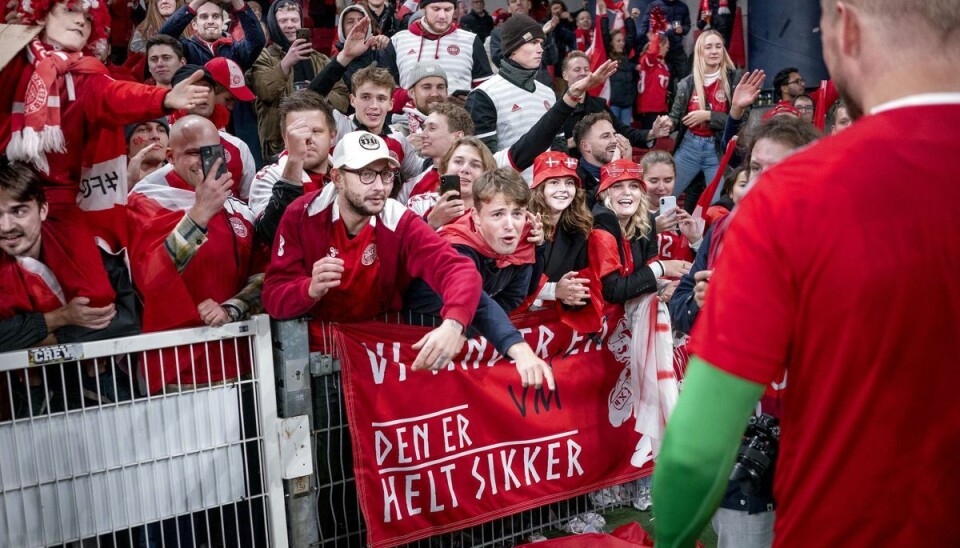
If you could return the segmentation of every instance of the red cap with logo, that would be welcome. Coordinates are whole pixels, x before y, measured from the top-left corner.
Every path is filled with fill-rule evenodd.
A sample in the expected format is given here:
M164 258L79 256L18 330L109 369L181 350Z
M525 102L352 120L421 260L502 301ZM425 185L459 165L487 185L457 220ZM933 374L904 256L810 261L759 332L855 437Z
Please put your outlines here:
M801 115L799 110L789 104L785 104L781 102L777 104L772 108L763 114L762 120L767 120L781 114L786 115L791 115L799 118Z
M638 164L632 161L624 159L615 160L603 166L600 172L600 181L597 193L598 195L609 188L617 182L633 180L639 181L644 191L646 190L646 186L642 179L642 167Z
M549 151L541 154L535 158L533 166L534 170L533 181L531 188L535 188L547 179L562 177L570 177L574 178L578 187L581 186L581 180L577 173L578 161L564 153L553 151Z
M243 72L237 63L229 59L222 57L216 57L204 65L207 73L211 76L214 81L227 89L240 101L251 101L255 99L254 95L251 91L245 84Z

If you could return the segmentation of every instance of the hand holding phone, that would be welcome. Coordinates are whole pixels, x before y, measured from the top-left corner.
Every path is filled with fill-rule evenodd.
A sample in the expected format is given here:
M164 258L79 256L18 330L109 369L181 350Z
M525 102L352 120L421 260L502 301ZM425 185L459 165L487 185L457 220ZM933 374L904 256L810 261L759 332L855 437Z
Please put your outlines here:
M227 173L227 165L224 148L220 143L216 145L201 146L199 150L202 164L202 170L205 180L209 178L210 173L216 160L220 159L221 161L217 169L217 172L213 179L218 179Z
M664 215L668 213L671 209L676 209L677 204L676 197L672 196L663 196L659 198L659 214Z
M296 30L296 38L299 39L305 40L308 44L311 43L312 37L312 33L310 29L306 28L301 28Z
M440 177L440 195L442 196L451 191L455 191L458 195L453 199L459 199L460 195L461 187L460 179L459 175L444 175Z

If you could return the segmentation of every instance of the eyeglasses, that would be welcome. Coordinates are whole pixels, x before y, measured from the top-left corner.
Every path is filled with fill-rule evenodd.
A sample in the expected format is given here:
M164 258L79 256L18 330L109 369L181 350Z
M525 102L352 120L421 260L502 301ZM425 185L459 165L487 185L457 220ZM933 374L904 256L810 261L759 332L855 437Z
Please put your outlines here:
M805 84L805 79L803 78L797 78L799 79L789 81L788 80L787 85L798 84L796 83Z
M343 168L343 170L351 173L358 174L361 184L369 185L373 183L378 175L384 185L392 184L397 174L396 170L388 169L381 171L370 169L364 169L356 170Z

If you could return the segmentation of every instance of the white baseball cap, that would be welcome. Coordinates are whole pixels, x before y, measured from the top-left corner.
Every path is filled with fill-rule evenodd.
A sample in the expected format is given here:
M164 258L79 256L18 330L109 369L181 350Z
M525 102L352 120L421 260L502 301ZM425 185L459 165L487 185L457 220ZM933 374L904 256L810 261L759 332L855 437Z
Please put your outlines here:
M366 131L355 131L346 134L336 145L333 155L332 166L336 168L346 167L350 169L360 169L380 160L387 160L397 168L401 167L399 161L393 156L385 141L380 137Z

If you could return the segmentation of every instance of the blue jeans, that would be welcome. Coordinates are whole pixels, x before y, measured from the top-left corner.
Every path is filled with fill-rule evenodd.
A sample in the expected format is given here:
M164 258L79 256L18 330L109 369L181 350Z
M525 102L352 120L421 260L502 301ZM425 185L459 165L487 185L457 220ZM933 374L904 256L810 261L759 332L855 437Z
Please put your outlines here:
M708 186L719 168L719 158L717 154L713 137L701 137L688 132L684 136L675 154L674 159L676 166L676 177L673 195L678 196L687 188L698 172L703 172ZM723 185L718 185L716 194L711 201L711 204L720 197Z
M610 105L609 107L614 116L624 124L628 126L632 126L633 120L633 107L619 107L614 105Z

